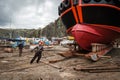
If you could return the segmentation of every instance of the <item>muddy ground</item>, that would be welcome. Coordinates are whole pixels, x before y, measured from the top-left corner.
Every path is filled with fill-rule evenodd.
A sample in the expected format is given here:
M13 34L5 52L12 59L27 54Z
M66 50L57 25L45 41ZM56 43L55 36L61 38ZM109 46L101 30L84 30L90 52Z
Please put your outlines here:
M61 53L65 53L70 50L69 49L61 46L55 46L52 48L46 48L44 49L42 58L40 63L37 64L35 61L33 64L30 64L30 60L31 60L34 54L35 53L30 52L30 50L29 49L25 49L24 48L22 57L19 57L18 54L18 50L16 50L12 53L6 53L2 50L0 50L0 80L120 80L120 70L113 72L115 71L113 71L107 72L109 71L103 72L99 72L92 73L88 72L78 71L74 70L74 68L79 67L93 66L95 67L103 65L105 65L105 67L115 66L119 66L120 68L120 49L113 49L108 55L112 56L112 58L103 58L96 62L92 62L92 61L80 56L75 56L67 58L60 55L58 54ZM54 63L49 63L49 61L55 60L59 60L57 59L62 60Z

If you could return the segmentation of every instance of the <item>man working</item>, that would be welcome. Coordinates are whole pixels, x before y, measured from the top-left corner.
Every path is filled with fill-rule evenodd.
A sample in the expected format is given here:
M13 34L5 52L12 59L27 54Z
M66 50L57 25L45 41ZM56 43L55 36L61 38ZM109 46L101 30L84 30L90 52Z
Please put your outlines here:
M23 56L22 55L22 53L23 47L24 47L22 42L18 45L19 51L19 57Z
M33 49L32 51L36 49L38 50L36 51L34 56L30 62L31 65L37 57L36 63L37 62L38 64L40 59L41 59L41 55L43 50L43 48L41 41L38 46Z

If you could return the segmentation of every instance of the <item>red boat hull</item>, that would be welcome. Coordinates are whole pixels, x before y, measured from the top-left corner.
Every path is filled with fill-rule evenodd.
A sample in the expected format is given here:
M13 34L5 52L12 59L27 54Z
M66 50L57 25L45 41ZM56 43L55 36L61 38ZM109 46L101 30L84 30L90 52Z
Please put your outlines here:
M71 32L72 34L75 38L75 39L81 48L82 48L86 50L91 51L91 43L96 43L109 44L114 40L119 37L120 37L120 30L116 28L112 27L104 26L94 26L82 24L77 24L72 28Z
M63 0L58 8L58 12L62 21L66 28L68 34L72 34L74 37L76 41L79 45L82 48L86 50L91 51L91 43L96 43L109 44L114 40L119 37L120 37L120 4L120 0Z

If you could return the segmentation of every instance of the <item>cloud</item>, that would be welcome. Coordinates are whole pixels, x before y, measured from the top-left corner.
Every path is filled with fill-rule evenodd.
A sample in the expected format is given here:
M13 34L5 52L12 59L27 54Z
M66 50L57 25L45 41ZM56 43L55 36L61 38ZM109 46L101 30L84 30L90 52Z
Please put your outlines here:
M10 24L12 28L36 28L43 27L53 21L58 18L58 14L57 12L58 6L60 2L60 0L0 0L0 27L5 28L10 26Z

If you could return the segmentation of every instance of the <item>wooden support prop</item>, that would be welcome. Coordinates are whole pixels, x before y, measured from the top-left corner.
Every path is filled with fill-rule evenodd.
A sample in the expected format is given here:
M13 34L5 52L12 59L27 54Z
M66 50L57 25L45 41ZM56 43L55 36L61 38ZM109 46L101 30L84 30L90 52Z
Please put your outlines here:
M104 44L94 43L90 44L92 45L92 52L97 52L102 50L108 47Z
M111 58L111 56L103 56L97 55L101 58Z
M94 43L92 45L92 52L89 53L85 55L85 57L94 61L97 61L101 58L112 58L109 56L103 56L108 53L112 48L111 46L109 47L105 46L107 45Z
M85 54L74 53L76 54L73 55L78 56L85 56Z

